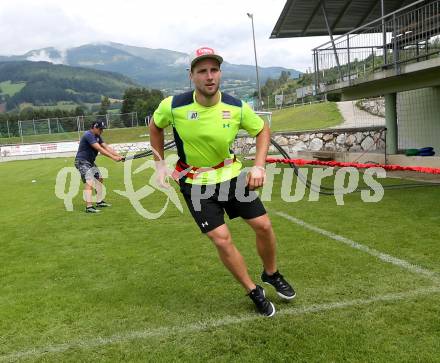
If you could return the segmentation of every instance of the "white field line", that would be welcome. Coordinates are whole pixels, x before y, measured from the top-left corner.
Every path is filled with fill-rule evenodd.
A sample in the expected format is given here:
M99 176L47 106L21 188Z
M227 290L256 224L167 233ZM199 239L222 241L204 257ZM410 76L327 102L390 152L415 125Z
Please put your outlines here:
M214 328L221 327L243 323L260 319L266 319L254 313L236 317L227 316L223 319L202 321L186 325L162 327L154 329L148 329L140 331L134 331L122 333L107 337L102 337L80 340L34 348L26 350L13 352L6 355L0 356L0 361L15 361L27 358L36 358L47 354L56 353L63 353L70 349L80 349L85 350L115 344L126 343L135 340L169 336L174 334L186 334L195 333ZM305 314L318 313L339 309L354 307L358 307L381 302L392 302L440 293L440 287L436 286L400 293L392 293L369 298L327 303L301 307L292 307L281 310L277 315L286 316L300 316Z
M285 213L284 212L274 211L275 214L294 223L307 229L320 234L337 241L345 244L352 248L365 252L385 262L395 265L399 267L428 278L438 284L440 280L439 276L435 272L416 265L404 260L385 253L383 253L377 250L361 244L350 239L326 230L322 229Z

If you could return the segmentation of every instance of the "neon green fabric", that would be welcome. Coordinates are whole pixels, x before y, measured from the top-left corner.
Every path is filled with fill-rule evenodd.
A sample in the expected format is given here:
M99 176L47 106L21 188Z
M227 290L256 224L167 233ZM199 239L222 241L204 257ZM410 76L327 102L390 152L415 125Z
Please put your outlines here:
M154 114L154 121L157 127L164 128L170 125L174 128L175 138L180 159L186 164L197 167L212 167L234 156L230 150L240 128L246 130L251 136L255 136L263 129L264 121L245 103L235 99L228 95L221 94L221 99L217 104L207 108L197 103L195 99L195 91L192 95L192 102L172 108L173 97L169 97L162 101ZM201 173L193 179L187 178L186 183L203 184L213 184L225 181L238 176L242 167L241 161L237 161L221 168Z

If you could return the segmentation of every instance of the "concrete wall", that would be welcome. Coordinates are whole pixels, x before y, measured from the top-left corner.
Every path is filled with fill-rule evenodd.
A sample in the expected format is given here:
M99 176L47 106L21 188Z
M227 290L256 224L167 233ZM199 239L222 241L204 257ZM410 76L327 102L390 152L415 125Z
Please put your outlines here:
M398 149L419 148L430 146L435 147L436 155L440 154L440 87L433 87L398 93L397 98L398 132Z
M322 151L337 152L378 152L380 153L385 151L385 132L382 127L371 127L366 129L361 130L357 128L343 129L331 129L310 131L292 132L277 132L272 135L275 141L289 153L294 153L305 150L316 152ZM251 154L255 153L255 139L248 137L238 137L234 144L233 150L239 154ZM270 152L276 152L275 148L271 145Z

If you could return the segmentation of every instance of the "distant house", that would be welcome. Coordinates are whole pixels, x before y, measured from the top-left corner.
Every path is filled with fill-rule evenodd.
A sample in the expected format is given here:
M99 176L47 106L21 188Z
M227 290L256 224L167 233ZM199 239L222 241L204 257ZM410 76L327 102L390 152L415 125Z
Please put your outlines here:
M301 98L303 98L307 96L316 95L316 86L314 85L310 85L308 86L307 86L296 89L296 95L298 99ZM324 85L322 84L320 84L320 91L321 93L324 88Z

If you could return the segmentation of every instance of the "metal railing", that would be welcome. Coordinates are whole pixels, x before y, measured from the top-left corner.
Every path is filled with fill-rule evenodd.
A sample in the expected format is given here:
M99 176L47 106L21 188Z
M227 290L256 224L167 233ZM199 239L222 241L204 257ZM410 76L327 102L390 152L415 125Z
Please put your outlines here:
M16 143L35 142L42 140L56 141L69 140L79 140L83 131L87 130L94 121L105 121L108 129L122 128L144 126L146 120L139 120L136 112L131 113L98 115L77 116L73 117L53 118L49 118L33 120L28 120L8 121L0 122L0 144Z
M330 84L346 81L350 85L356 79L360 80L369 78L372 73L388 69L394 69L396 74L400 74L400 66L406 63L423 61L440 55L440 0L429 1L425 0L420 0L353 30L346 34L334 39L334 44L330 41L318 47L313 50L315 73L315 85Z

